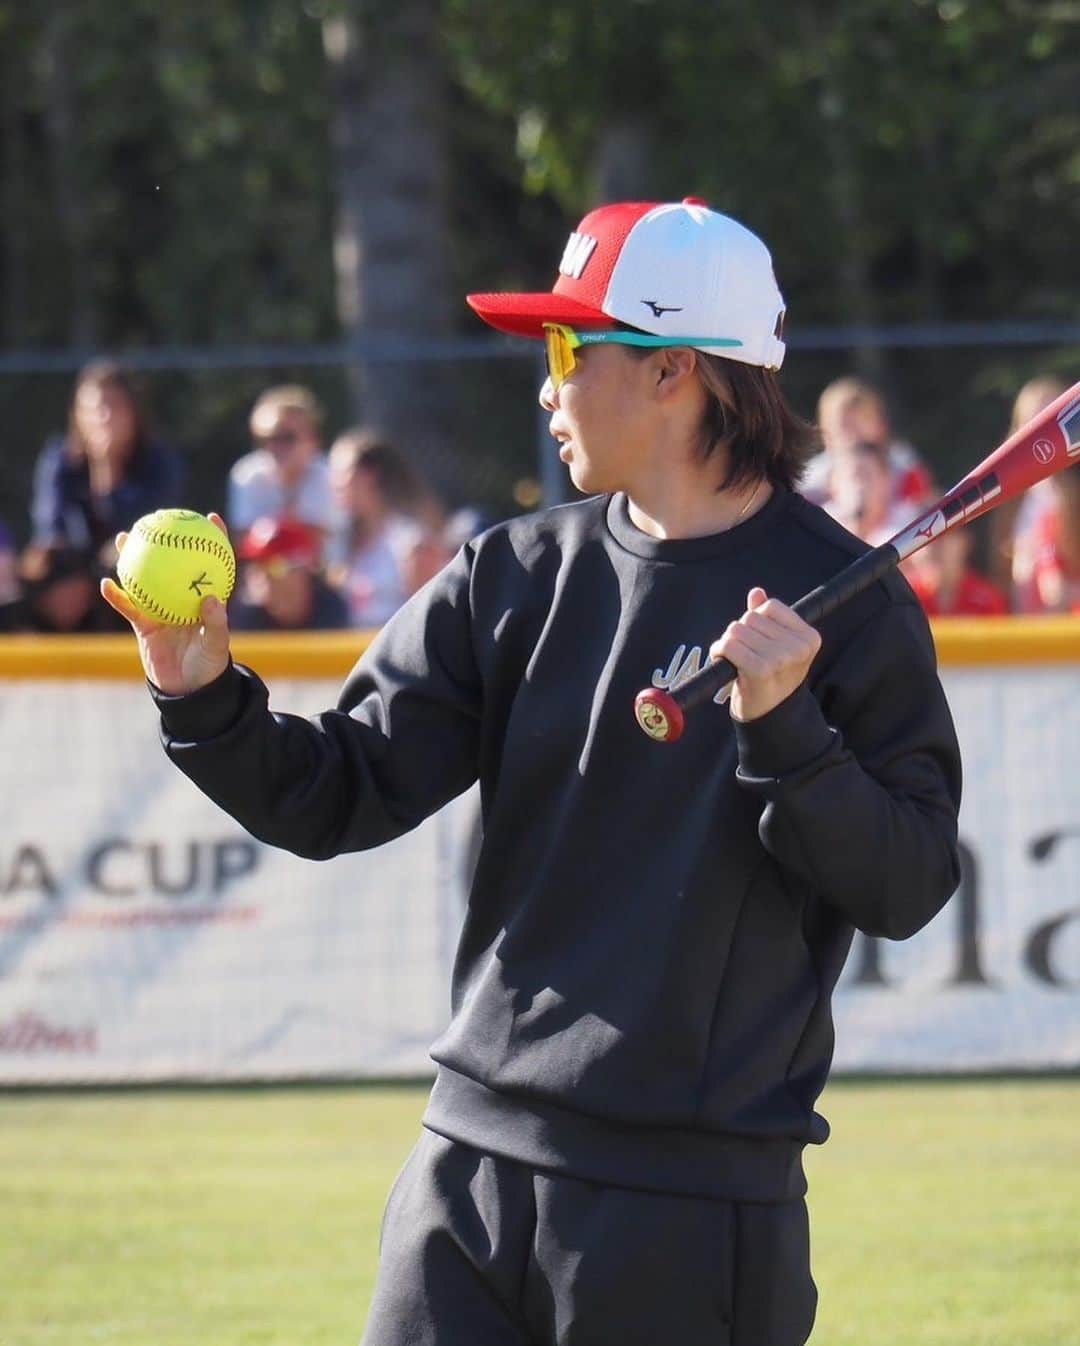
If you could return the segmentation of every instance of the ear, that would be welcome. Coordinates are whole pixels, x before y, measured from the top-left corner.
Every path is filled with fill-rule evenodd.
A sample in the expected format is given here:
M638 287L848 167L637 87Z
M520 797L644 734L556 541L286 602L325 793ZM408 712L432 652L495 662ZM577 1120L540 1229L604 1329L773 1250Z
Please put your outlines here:
M690 380L694 380L697 364L697 353L689 347L662 347L656 353L656 391L664 397L675 394L685 388Z

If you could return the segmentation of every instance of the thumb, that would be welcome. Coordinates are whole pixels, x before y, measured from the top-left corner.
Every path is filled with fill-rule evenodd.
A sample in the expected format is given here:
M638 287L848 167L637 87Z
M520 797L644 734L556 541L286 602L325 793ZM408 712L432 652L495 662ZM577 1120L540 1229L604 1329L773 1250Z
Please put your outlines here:
M203 600L200 609L204 645L207 655L222 655L227 653L229 644L229 634L226 607L219 599L213 596L208 596Z
M749 590L747 597L747 607L748 611L753 611L761 607L767 600L767 595L765 590L761 587L755 586Z

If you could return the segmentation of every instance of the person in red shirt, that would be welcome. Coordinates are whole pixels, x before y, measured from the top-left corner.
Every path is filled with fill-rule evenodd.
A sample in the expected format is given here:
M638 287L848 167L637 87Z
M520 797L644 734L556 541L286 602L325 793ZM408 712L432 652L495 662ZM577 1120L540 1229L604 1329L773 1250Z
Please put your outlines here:
M908 579L928 616L1000 616L1008 613L1009 605L1005 593L971 564L972 537L968 529L947 531L930 546L915 554L903 568Z
M988 518L989 550L987 561L988 573L995 582L1013 593L1018 610L1026 611L1025 596L1032 588L1036 547L1040 545L1039 522L1053 507L1054 495L1051 479L1045 479L1017 497L1004 501ZM1065 391L1067 386L1063 380L1053 376L1041 375L1027 381L1018 392L1013 404L1008 431L1010 437Z
M1033 569L1030 583L1017 594L1024 611L1039 613L1080 613L1080 470L1074 466L1051 479L1052 501L1036 521L1033 530Z

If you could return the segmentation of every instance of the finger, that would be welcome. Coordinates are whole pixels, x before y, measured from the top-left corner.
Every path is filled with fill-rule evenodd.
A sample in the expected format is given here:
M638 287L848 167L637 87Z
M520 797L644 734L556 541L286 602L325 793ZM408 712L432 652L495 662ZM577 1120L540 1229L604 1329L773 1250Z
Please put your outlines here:
M744 645L763 657L778 657L784 647L784 636L779 628L771 628L767 625L759 625L754 622L754 613L733 624L733 634Z
M121 531L116 536L115 541L115 545L117 553L121 551L127 540L129 535L127 531Z
M211 522L225 534L227 539L229 535L227 526L221 515L212 511L207 516Z
M229 645L229 632L226 607L219 599L213 596L206 596L200 607L200 615L204 645L207 655L220 656L227 653Z
M722 637L710 647L710 660L726 659L734 665L740 675L746 672L758 672L768 664L768 655L757 640L748 639L746 629L737 622L730 625Z
M781 677L794 669L806 667L816 652L813 646L782 628L776 627L763 631L749 624L756 614L733 624L723 638L711 648L710 655L715 657L714 652L729 659L741 671L756 676Z
M806 623L804 619L788 605L777 599L771 598L757 610L763 617L773 620L788 630L810 634L819 638L815 628Z
M768 596L763 588L756 586L750 589L747 596L747 610L750 611L760 608L768 601Z
M123 589L107 576L100 581L100 592L105 601L116 611L127 620L138 633L144 634L153 629L157 624L146 617L135 605Z
M787 621L779 614L764 607L745 615L738 624L745 631L752 634L755 648L763 649L765 643L776 652L776 657L800 660L813 657L820 647L821 642L819 634L794 614L789 614L795 620Z
M721 655L734 665L740 678L747 677L758 679L775 674L777 670L770 659L747 643L741 632L737 631L719 641Z
M746 628L743 624L743 619L730 623L722 635L710 645L708 653L709 661L714 662L726 658L735 663L731 648L744 648L745 642L739 638L746 633ZM754 640L760 640L759 636Z

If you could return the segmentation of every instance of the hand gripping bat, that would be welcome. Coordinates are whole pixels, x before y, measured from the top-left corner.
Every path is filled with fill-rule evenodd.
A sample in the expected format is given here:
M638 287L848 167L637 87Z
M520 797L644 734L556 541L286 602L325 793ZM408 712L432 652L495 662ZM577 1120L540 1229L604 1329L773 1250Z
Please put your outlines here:
M865 553L841 572L794 603L793 610L811 626L884 575L897 564L952 528L960 527L1070 465L1080 463L1080 385L1079 381L1010 437L926 511L884 543ZM718 659L671 691L650 687L636 694L634 712L640 728L655 741L673 742L683 734L686 713L716 696L739 672L728 659Z

